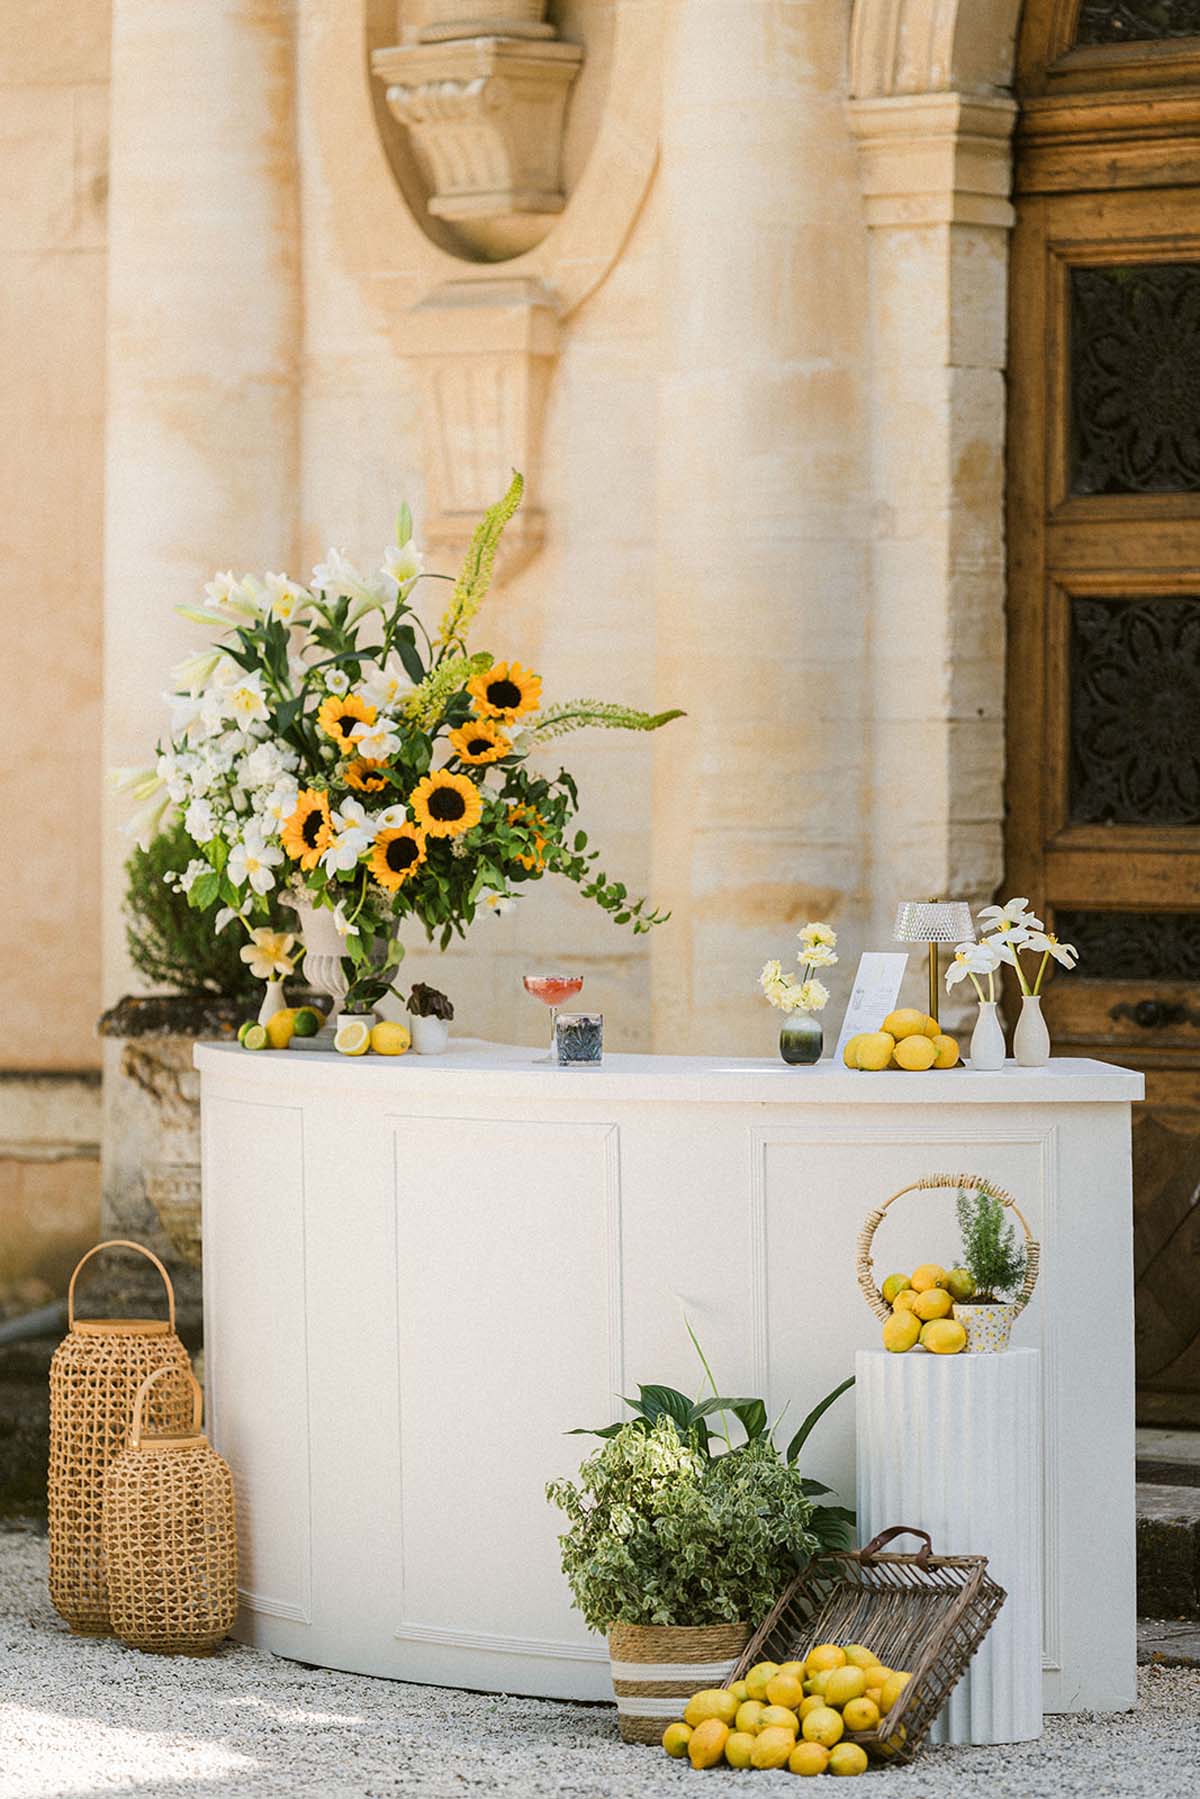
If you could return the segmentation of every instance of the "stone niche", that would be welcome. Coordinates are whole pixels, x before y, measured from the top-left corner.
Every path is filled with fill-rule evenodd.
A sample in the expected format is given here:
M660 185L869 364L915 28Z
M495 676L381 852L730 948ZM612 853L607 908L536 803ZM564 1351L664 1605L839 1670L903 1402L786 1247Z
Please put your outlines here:
M442 224L459 253L488 262L522 256L542 241L565 206L563 147L567 101L585 55L581 45L559 39L556 25L546 21L547 0L428 0L426 22L406 28L410 40L373 51L372 70L385 85L389 112L407 130L431 219Z

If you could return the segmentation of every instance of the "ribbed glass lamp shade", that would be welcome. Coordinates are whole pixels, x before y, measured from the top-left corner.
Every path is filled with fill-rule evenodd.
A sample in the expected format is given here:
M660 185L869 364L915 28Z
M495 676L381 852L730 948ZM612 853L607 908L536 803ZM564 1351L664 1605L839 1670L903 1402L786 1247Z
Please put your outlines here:
M969 903L957 901L931 901L927 902L902 902L898 907L894 930L894 940L905 942L956 943L974 940L975 934Z

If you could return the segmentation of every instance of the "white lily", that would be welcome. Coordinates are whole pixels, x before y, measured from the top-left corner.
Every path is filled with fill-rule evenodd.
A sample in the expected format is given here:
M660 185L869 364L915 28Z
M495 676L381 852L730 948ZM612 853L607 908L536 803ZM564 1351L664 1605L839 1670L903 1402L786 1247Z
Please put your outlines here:
M329 599L345 597L369 607L379 603L377 594L371 582L362 574L341 549L333 547L327 551L325 561L317 564L312 571L311 587Z
M373 844L376 832L376 823L366 812L361 803L348 798L332 815L333 839L321 858L321 863L328 873L345 873L353 870L361 857Z
M362 678L356 691L380 712L393 710L401 697L414 689L414 683L406 672L398 653L393 649L382 665L374 660L363 663Z
M385 808L375 815L376 830L395 829L407 822L409 818L408 806L404 803L395 803Z
M390 729L388 719L380 718L372 724L360 723L353 728L350 734L359 756L367 760L385 762L402 747L402 739Z
M383 571L402 589L415 580L424 570L423 554L412 538L402 545L390 545L385 549L383 559Z
M221 689L220 701L224 716L234 719L243 730L252 723L264 721L269 718L269 709L262 683L262 676L256 671L247 674L239 671L240 679Z
M205 688L213 678L219 665L224 659L224 653L218 648L195 653L181 660L171 671L174 684L180 692L196 694Z
M117 767L110 770L109 779L116 792L129 795L135 802L144 803L158 794L163 787L164 781L156 766L140 766L136 767Z
M280 847L266 842L260 830L252 824L247 827L243 840L234 845L230 852L226 871L231 882L239 888L248 882L254 892L262 896L274 888L276 879L272 870L284 861L284 853Z
M264 926L250 932L251 941L240 950L240 958L249 965L251 972L258 979L269 980L291 974L294 969L296 957L293 953L296 943L295 934L276 932Z
M360 934L357 925L352 922L346 913L344 903L338 902L334 909L334 924L338 934L343 940Z
M1048 964L1051 958L1069 971L1075 967L1078 961L1078 952L1075 946L1060 941L1055 934L1043 931L1030 931L1028 938L1028 948L1035 953L1040 952L1042 958L1032 988L1025 986L1025 990L1035 996L1040 994Z
M248 575L238 581L230 570L217 573L204 587L209 611L216 614L219 622L228 623L232 620L251 622L259 617L261 609L257 596L257 583Z
M275 619L285 624L293 624L314 602L314 596L309 590L283 573L268 572L264 577L270 615Z

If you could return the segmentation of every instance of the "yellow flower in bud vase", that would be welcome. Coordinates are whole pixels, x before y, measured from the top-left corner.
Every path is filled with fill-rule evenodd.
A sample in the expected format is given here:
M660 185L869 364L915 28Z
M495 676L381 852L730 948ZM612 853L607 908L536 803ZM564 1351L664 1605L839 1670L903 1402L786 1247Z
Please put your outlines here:
M477 714L509 723L528 712L535 710L540 703L542 683L539 676L525 669L518 662L497 662L467 683L467 692L474 698Z
M332 827L328 798L324 792L304 790L299 793L295 810L285 822L281 834L283 847L291 859L299 861L301 869L308 871L315 867L332 839Z
M349 764L345 771L345 779L348 785L361 792L372 793L381 791L388 785L385 771L386 764L359 758Z
M352 752L356 746L351 734L356 725L373 724L377 715L376 707L355 694L348 693L342 696L328 693L317 713L317 726L344 751Z
M297 941L294 934L274 931L266 927L253 929L250 934L251 941L240 950L240 959L248 965L254 978L270 981L293 973L296 958L293 952Z
M415 788L410 799L411 810L418 824L432 837L452 837L462 834L478 823L482 813L482 799L478 789L468 777L442 769L428 775Z
M460 761L471 765L484 765L500 760L511 752L512 743L493 718L473 719L462 727L449 733L448 742Z
M396 891L417 869L426 859L426 836L417 826L406 822L397 827L383 830L378 833L370 865L371 872L375 879L390 892Z

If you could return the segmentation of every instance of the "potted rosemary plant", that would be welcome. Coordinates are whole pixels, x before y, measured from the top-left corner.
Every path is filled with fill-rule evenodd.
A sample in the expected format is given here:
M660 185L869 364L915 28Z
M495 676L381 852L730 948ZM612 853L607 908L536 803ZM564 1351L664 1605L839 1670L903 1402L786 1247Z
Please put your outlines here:
M1005 1350L1016 1313L1015 1296L1025 1280L1027 1255L1017 1240L1015 1223L1006 1217L1004 1202L985 1186L968 1192L960 1188L955 1205L962 1239L961 1265L969 1272L974 1291L968 1296L955 1302L952 1313L967 1331L967 1350L980 1354Z

